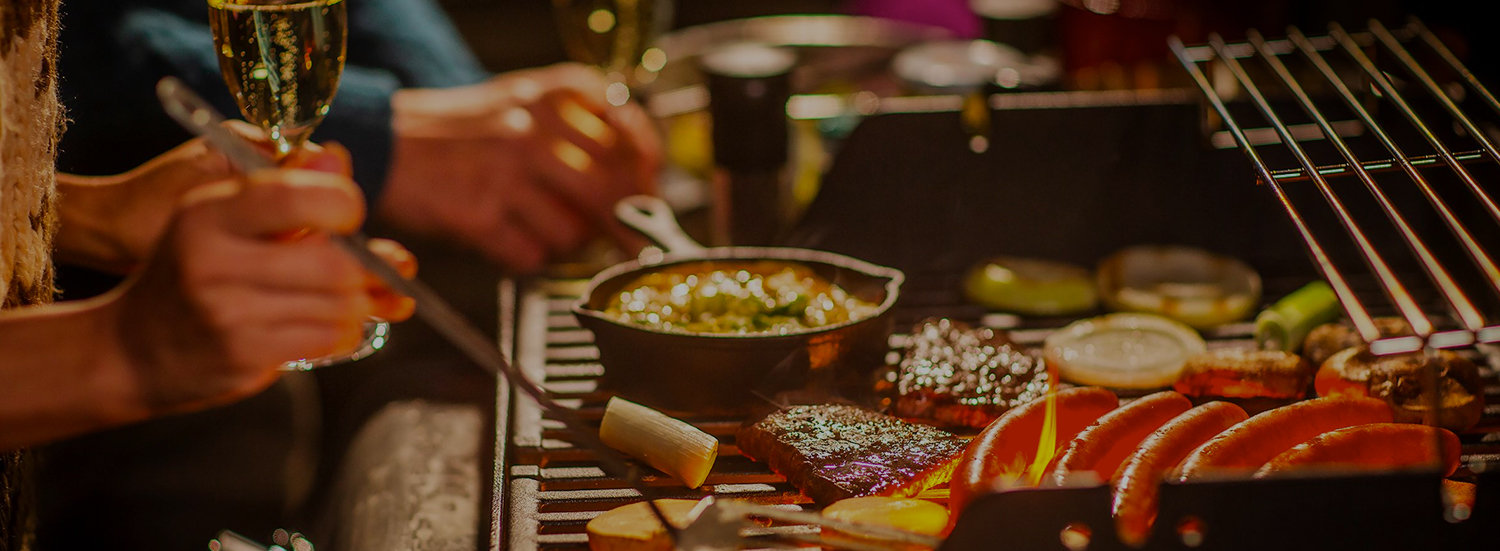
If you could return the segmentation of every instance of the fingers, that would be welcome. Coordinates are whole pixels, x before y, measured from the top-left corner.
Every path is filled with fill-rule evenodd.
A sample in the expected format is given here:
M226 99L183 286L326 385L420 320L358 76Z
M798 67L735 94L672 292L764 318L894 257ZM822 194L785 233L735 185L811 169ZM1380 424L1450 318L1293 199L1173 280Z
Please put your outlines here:
M384 260L393 267L404 277L409 279L415 277L418 269L417 259L412 253L399 243L392 240L380 238L375 238L368 241L368 249Z
M313 234L292 242L242 241L225 240L220 246L225 249L222 254L225 258L213 269L224 273L217 275L218 279L238 278L263 288L296 292L354 293L366 290L367 277L359 262L332 243L326 236Z
M471 241L486 257L520 274L531 274L540 270L546 259L546 252L543 246L530 236L529 232L523 229L512 220L503 220L492 235Z
M325 357L345 354L355 351L364 341L364 321L347 321L335 324L311 322L292 322L264 328L256 334L267 349L261 360L269 367L299 359Z
M415 311L415 300L394 292L382 281L370 274L365 273L364 289L371 298L374 308L373 317L388 321L402 321L409 318ZM403 277L409 279L415 277L417 270L417 262L415 256L397 242L385 239L371 239L368 244L370 250L389 264Z
M603 73L596 68L573 62L564 62L545 67L519 72L513 75L499 78L510 81L509 88L512 94L522 101L534 101L546 91L553 90L570 90L576 92L586 108L597 113L607 110L610 106L605 97L605 92L609 82Z
M542 138L526 142L530 168L536 178L565 202L586 213L590 218L602 220L612 216L614 202L619 194L612 189L609 171L611 167L603 164L600 160L572 142L559 139Z
M224 304L221 310L242 312L232 318L234 323L225 325L230 328L267 327L289 324L320 324L337 326L361 324L375 313L376 309L372 297L362 292L337 293L323 292L300 292L247 286L235 295L245 300L254 301L254 304Z
M656 194L656 183L663 158L663 147L656 123L642 107L635 103L629 103L624 106L606 112L605 119L611 126L619 130L623 137L623 141L633 152L635 175L635 188L632 193Z
M551 136L555 139L572 143L592 156L602 157L610 155L619 142L618 132L600 115L604 112L593 112L580 102L580 93L568 90L549 92L540 100L526 106L540 134Z
M219 202L228 231L247 237L283 235L304 230L351 233L363 223L365 213L362 195L346 177L305 170L269 170L251 173L238 193Z
M525 231L537 238L553 256L565 254L582 245L589 236L589 228L586 222L576 214L574 210L545 191L526 185L519 185L512 188L510 195L512 202L513 221Z
M352 177L352 156L348 150L336 142L331 142L322 147L310 143L290 153L281 163L282 167L322 172L347 177Z

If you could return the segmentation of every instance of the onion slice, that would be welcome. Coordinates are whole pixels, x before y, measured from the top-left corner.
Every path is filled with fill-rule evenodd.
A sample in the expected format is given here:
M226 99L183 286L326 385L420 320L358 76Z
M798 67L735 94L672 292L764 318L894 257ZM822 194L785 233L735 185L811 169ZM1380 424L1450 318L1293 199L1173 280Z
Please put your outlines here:
M1078 321L1047 337L1044 344L1045 360L1058 368L1060 378L1071 383L1126 389L1151 389L1171 386L1180 374L1188 357L1207 351L1203 339L1190 327L1164 317L1147 314L1113 314Z

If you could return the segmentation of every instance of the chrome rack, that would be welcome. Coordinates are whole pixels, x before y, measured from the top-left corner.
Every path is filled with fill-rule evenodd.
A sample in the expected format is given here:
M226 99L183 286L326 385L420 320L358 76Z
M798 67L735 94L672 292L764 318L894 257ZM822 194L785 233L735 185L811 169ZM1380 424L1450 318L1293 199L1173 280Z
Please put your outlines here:
M1500 208L1476 179L1470 167L1479 162L1500 162L1500 152L1473 120L1417 61L1408 47L1424 49L1453 71L1477 100L1500 115L1500 103L1421 21L1411 17L1404 26L1392 29L1372 19L1366 31L1352 32L1331 23L1325 36L1307 36L1294 26L1287 29L1287 38L1270 40L1254 30L1247 31L1246 42L1228 43L1218 34L1210 35L1207 45L1187 46L1175 36L1169 45L1255 168L1261 182L1274 193L1304 241L1315 263L1334 290L1356 329L1377 355L1500 342L1500 326L1485 317L1470 298L1469 292L1500 292L1500 267L1468 228L1482 220L1461 220L1421 170L1446 165L1494 222L1500 224ZM1415 336L1381 338L1368 308L1330 257L1324 235L1318 235L1286 190L1285 183L1310 180L1322 196L1398 314L1410 325ZM1408 283L1397 276L1380 247L1353 216L1340 194L1354 191L1334 189L1329 180L1352 175L1358 179L1398 234L1434 287L1457 329L1440 329L1434 322L1438 317L1420 307ZM1460 288L1449 267L1440 261L1373 173L1399 171L1419 190L1484 278L1490 290ZM1316 164L1245 66L1258 58L1256 70L1269 72L1319 130L1314 138L1326 140L1342 157L1342 164ZM1246 95L1274 131L1278 143L1286 147L1300 166L1294 169L1272 169L1247 133L1254 131L1238 122L1204 69L1212 69L1221 87L1227 84ZM1336 92L1368 136L1378 140L1391 157L1367 161L1356 156L1345 136L1337 131L1347 121L1331 121L1314 101L1303 83ZM1407 94L1433 99L1479 147L1475 150L1456 151L1433 131L1439 123L1426 121L1407 100ZM1409 156L1375 119L1372 109L1389 105L1398 111L1432 149L1432 154ZM1394 77L1378 68L1372 56L1390 57L1404 72L1405 86L1397 86ZM1282 60L1300 58L1312 67L1299 79ZM1341 75L1329 62L1334 57L1355 67ZM1370 90L1375 102L1356 96L1354 90Z

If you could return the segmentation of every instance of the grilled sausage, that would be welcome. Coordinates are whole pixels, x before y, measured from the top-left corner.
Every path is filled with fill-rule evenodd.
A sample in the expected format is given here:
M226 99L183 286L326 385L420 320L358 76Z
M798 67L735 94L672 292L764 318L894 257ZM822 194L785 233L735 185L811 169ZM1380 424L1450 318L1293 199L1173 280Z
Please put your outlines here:
M1156 516L1159 485L1168 473L1193 450L1219 433L1246 419L1248 415L1238 406L1225 402L1210 402L1179 415L1149 435L1129 457L1114 476L1114 512L1118 534L1125 543L1136 546L1143 545Z
M1250 475L1271 459L1298 444L1325 432L1352 426L1374 423L1389 423L1393 413L1384 401L1366 398L1331 397L1310 400L1264 412L1222 432L1194 451L1183 462L1178 472L1178 479L1184 481L1201 478L1207 474Z
M1456 435L1449 430L1421 425L1387 423L1378 423L1349 427L1324 433L1292 448L1272 459L1255 474L1257 478L1280 475L1312 466L1343 468L1357 470L1382 470L1419 467L1435 463L1440 465L1445 477L1456 471L1459 464L1460 443ZM1441 452L1434 452L1434 442L1441 442Z
M949 506L955 520L973 498L994 488L996 482L1006 475L1016 475L1034 460L1046 414L1045 397L1007 411L982 431L967 447L961 456L951 481ZM1070 441L1083 429L1119 405L1117 396L1109 390L1096 387L1083 387L1061 390L1056 393L1057 441L1059 447Z
M1192 408L1190 399L1174 391L1164 391L1144 397L1108 413L1083 431L1068 444L1051 475L1051 481L1060 486L1071 473L1094 472L1100 480L1108 480L1145 437L1173 418Z

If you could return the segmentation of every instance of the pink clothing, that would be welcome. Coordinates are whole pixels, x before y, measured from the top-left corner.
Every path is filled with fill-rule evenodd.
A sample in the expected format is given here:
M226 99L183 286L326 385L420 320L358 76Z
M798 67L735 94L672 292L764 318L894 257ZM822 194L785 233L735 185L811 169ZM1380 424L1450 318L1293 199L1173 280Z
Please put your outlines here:
M982 32L982 23L969 7L968 0L852 0L849 4L849 12L858 15L873 16L945 28L953 32L958 38L978 38Z

